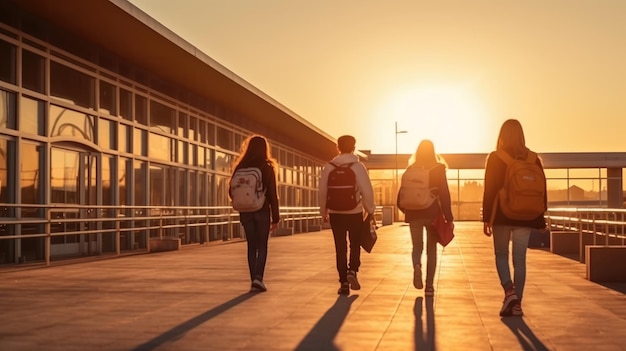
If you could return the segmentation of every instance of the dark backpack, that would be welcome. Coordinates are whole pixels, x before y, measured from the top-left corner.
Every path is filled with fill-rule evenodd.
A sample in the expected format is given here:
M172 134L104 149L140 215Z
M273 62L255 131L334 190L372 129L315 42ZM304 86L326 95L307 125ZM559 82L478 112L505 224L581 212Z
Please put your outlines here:
M329 173L327 187L326 208L337 211L346 211L354 209L358 205L357 193L356 176L351 167L353 163L349 163L340 165L331 162L329 163L335 168Z

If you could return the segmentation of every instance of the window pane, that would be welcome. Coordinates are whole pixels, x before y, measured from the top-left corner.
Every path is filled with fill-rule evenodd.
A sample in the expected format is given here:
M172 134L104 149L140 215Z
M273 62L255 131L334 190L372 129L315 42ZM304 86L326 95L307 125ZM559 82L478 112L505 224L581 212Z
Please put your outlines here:
M36 204L43 203L43 194L39 193L42 191L40 175L42 175L41 168L41 153L44 148L40 145L29 143L22 143L21 145L20 172L21 170L20 178L22 203L31 204Z
M139 95L135 95L135 121L143 125L147 125L147 98L144 97Z
M16 95L12 93L6 91L0 90L0 128L4 128L15 129L16 125Z
M115 192L115 183L112 181L116 178L115 165L115 160L113 156L103 155L102 160L102 198L103 205L115 205L114 198Z
M167 137L153 133L149 133L149 157L158 159L163 160L170 160L171 155L173 154L171 149L172 143L171 139Z
M232 149L231 140L232 142L233 133L228 130L224 129L225 128L218 127L217 130L217 146L222 148L226 150L230 150Z
M118 134L118 150L124 152L130 153L131 151L131 145L130 141L131 137L131 132L132 127L129 126L124 124L120 124Z
M16 46L13 45L5 41L0 40L0 61L3 64L0 64L0 80L13 84L16 84Z
M78 106L95 109L95 78L75 70L56 62L51 62L50 83L50 92L52 96L68 101Z
M116 106L116 87L108 83L101 80L100 85L100 90L99 94L100 102L100 111L105 112L111 115L117 115Z
M79 174L79 153L60 149L52 149L50 162L51 166L51 203L60 203L77 204L79 200L78 195L78 186L77 182Z
M95 142L94 137L95 132L94 127L95 118L89 115L57 106L53 105L50 105L49 120L49 137L62 136L66 136Z
M134 131L132 148L132 152L136 155L146 156L146 131L135 127Z
M44 109L45 105L43 101L33 99L26 97L22 97L20 102L19 125L19 130L23 132L39 135L45 135L44 120Z
M22 85L24 88L39 92L40 93L45 93L45 59L41 56L26 50L22 50Z
M171 108L154 101L151 101L150 109L150 129L153 130L158 131L169 134L173 133L176 129L176 111Z
M5 203L15 203L14 185L15 183L15 153L14 142L1 138L0 139L0 202ZM6 217L13 211L3 207L0 210L0 217Z
M115 139L116 134L115 127L115 122L105 119L101 118L98 130L98 145L103 148L108 149L116 149L115 144Z
M132 93L129 91L122 89L120 89L120 116L127 120L131 121L133 120L132 113Z

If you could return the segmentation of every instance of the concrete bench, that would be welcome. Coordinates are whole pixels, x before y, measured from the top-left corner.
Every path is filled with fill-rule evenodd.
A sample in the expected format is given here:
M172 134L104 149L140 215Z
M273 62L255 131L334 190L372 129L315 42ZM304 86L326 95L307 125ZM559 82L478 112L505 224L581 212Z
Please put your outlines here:
M156 252L171 251L180 250L181 246L181 239L172 237L170 238L153 238L149 240L149 248L150 252Z
M550 231L550 249L551 253L562 255L566 255L573 254L578 255L580 251L580 238L578 232L570 231Z
M585 247L586 255L586 271L587 279L594 282L626 282L626 258L626 245L612 246L589 245Z
M293 235L294 233L294 228L292 227L287 227L285 228L277 228L273 235L274 236L282 236Z

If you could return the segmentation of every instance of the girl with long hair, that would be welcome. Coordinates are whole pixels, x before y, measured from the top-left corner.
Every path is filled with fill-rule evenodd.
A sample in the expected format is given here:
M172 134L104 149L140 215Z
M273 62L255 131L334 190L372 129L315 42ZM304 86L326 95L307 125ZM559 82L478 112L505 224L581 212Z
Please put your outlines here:
M504 152L514 159L526 159L531 151L526 147L524 133L520 122L514 118L505 121L501 127L497 141L496 150L489 155L486 164L484 181L483 212L484 234L493 237L496 268L505 295L502 307L500 311L500 316L523 316L521 302L524 290L526 278L526 255L530 234L533 228L541 229L546 227L544 215L542 214L531 220L522 220L509 218L503 213L501 204L498 200L499 192L504 186L507 168L507 164L497 152ZM514 275L512 280L509 263L509 244L512 240L512 250ZM542 160L537 157L535 162L543 173ZM544 187L544 205L547 209L547 198Z
M276 180L277 161L272 157L268 141L261 135L252 135L243 141L240 154L233 164L233 174L237 169L254 167L260 169L263 187L265 194L265 202L260 210L252 212L240 212L240 221L246 234L248 253L247 257L251 283L251 291L267 291L264 279L264 273L268 251L268 241L270 233L276 230L279 222L279 209ZM230 191L228 195L232 197Z
M450 193L446 173L447 165L442 157L436 153L432 141L426 139L421 141L416 151L411 157L406 172L410 172L412 168L420 168L428 171L429 187L432 194L436 200L426 208L420 209L412 209L404 208L401 200L400 191L398 195L397 206L405 215L405 222L409 224L412 242L412 261L414 270L413 279L413 284L416 289L424 288L421 259L424 247L424 229L426 229L426 252L427 260L425 296L434 296L434 277L436 269L438 235L435 229L431 224L434 218L443 212L447 222L453 222Z

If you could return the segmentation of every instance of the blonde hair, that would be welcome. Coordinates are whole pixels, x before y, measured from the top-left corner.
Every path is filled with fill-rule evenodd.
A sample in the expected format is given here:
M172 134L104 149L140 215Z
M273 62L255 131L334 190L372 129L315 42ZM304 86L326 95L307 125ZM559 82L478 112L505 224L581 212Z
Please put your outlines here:
M525 139L523 129L520 122L515 119L509 119L504 122L501 127L497 141L496 150L503 150L505 151L514 158L522 157L526 157L528 153L528 149L525 144Z
M431 140L425 139L420 142L417 149L415 153L410 157L408 165L416 164L421 165L427 167L431 167L438 163L443 164L447 169L447 164L443 158L435 152L434 145Z

